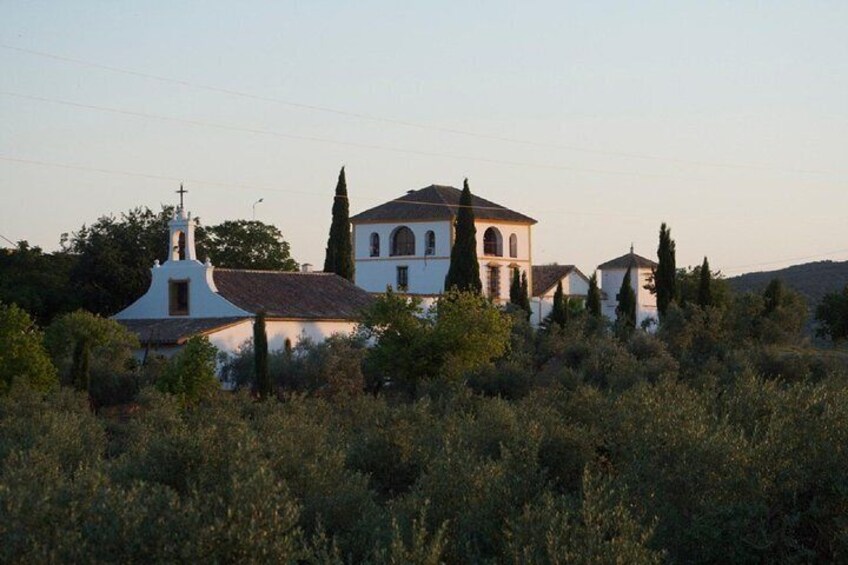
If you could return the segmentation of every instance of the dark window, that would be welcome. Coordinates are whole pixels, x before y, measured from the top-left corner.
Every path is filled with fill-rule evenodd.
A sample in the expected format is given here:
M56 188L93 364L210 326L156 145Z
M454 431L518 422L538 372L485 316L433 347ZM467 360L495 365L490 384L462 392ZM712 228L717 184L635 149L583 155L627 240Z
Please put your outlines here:
M189 285L188 281L169 281L169 314L172 316L187 316L189 313Z
M425 235L425 255L435 255L435 250L436 242L435 233L432 231L427 231Z
M405 226L402 226L397 228L392 235L391 248L391 255L396 256L415 255L415 237L411 229Z
M397 291L406 291L408 288L408 266L397 266Z
M184 232L178 232L177 251L177 260L185 260L186 256L186 240Z
M379 257L380 253L380 239L379 234L375 232L371 234L370 239L370 257Z
M496 266L490 266L488 269L488 284L489 298L496 299L500 298L500 267Z
M502 247L502 240L500 232L495 227L489 227L484 233L484 255L503 256Z
M518 245L517 238L516 234L511 234L509 240L509 251L510 257L515 258L518 256Z

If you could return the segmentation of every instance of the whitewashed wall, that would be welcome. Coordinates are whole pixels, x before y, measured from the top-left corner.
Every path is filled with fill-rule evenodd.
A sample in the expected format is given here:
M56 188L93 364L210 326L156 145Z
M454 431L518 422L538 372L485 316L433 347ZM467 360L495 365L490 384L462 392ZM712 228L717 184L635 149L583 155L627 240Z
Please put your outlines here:
M636 317L636 323L639 327L645 320L650 319L657 320L656 298L644 286L650 281L651 269L641 268L631 270L631 285L636 295L637 300ZM602 301L602 313L613 322L616 318L617 296L626 273L626 269L609 269L601 272L601 289L606 295L606 299Z
M206 265L195 260L183 260L181 261L168 261L151 269L152 277L151 285L146 293L132 304L113 317L117 319L145 319L231 317L247 316L252 314L237 307L217 294L213 279L214 267ZM185 316L171 316L169 310L169 280L189 280L189 314Z
M292 347L296 345L303 336L309 337L316 342L320 342L335 334L342 334L347 335L354 331L356 323L348 321L277 320L266 320L266 330L269 352L284 348L285 339L291 340ZM240 346L253 337L253 320L247 320L243 322L223 329L208 336L211 343L221 351L231 354L236 352Z
M534 326L538 326L551 312L553 304L553 298L556 291L556 285L555 285L543 295L531 298L531 322ZM563 285L563 292L569 297L577 297L585 299L588 294L588 281L581 276L574 272L571 272L562 279Z

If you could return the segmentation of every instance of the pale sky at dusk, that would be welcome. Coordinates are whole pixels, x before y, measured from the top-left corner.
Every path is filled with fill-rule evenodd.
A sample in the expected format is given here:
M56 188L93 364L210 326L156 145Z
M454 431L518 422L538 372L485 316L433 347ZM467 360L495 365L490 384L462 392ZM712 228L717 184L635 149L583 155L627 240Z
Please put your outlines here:
M848 260L848 2L419 2L193 2L0 2L0 235L56 250L61 235L108 213L175 202L180 179L186 184L188 208L207 224L249 217L257 199L257 218L281 227L296 260L322 265L338 168L346 164L352 214L432 183L460 186L467 175L474 193L534 217L534 263L574 263L589 275L595 265L626 252L633 241L637 253L654 258L660 222L667 221L677 244L677 265L698 264L706 254L712 266L729 274L774 268L819 259Z

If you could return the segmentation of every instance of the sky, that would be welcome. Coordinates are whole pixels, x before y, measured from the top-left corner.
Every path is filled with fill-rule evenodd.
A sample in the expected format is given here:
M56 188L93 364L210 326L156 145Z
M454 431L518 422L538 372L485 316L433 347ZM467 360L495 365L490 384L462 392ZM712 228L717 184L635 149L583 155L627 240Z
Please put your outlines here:
M0 236L4 245L24 239L47 250L58 249L60 236L107 214L177 202L179 183L185 183L187 208L207 225L237 219L255 218L280 227L297 261L322 265L337 173L345 165L352 214L434 183L459 186L467 176L473 193L538 219L533 234L533 262L575 264L588 275L600 263L626 253L632 243L639 254L655 259L659 226L666 221L676 242L678 266L695 265L708 255L711 266L729 275L824 259L848 260L848 2L625 2L375 1L349 2L49 2L0 0Z

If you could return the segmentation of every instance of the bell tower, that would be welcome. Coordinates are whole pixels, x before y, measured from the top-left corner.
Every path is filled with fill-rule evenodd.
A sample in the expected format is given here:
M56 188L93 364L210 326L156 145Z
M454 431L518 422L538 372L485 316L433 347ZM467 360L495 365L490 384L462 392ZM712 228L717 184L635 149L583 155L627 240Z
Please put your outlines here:
M197 260L195 244L195 233L196 221L191 217L190 213L186 213L184 205L184 196L188 191L184 189L181 183L180 190L176 191L180 196L180 203L168 225L170 230L169 243L168 261L176 261Z

